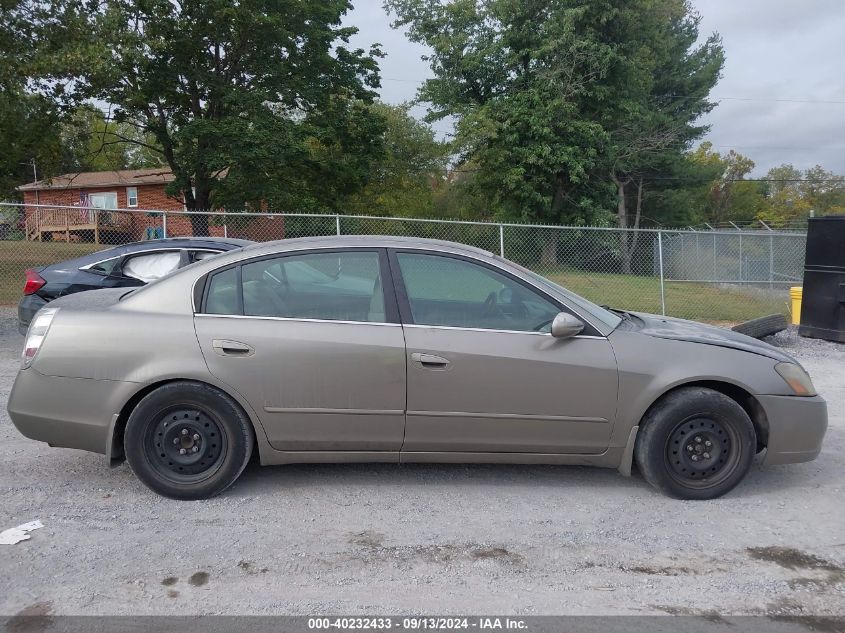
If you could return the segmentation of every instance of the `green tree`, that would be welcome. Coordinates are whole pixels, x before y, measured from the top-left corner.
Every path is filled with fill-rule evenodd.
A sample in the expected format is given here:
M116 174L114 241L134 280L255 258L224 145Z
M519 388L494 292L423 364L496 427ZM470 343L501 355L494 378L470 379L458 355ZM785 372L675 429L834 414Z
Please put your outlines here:
M33 91L28 79L36 66L36 39L33 26L34 8L22 0L0 0L0 147L0 199L18 198L15 188L24 182L31 182L34 176L33 164L39 175L50 172L61 164L62 156L59 125L62 115L53 100L45 94Z
M366 106L378 85L377 50L350 49L347 41L357 30L339 23L350 6L348 0L246 0L236 3L225 0L187 0L177 3L166 0L115 0L106 4L83 0L54 0L61 18L43 24L55 40L67 32L66 44L44 68L43 82L66 85L67 100L96 100L110 104L115 122L136 124L141 134L131 142L159 152L176 177L170 192L183 196L189 210L202 210L228 202L257 200L265 194L286 200L291 207L300 201L278 181L279 173L322 179L306 183L303 205L337 202L315 192L343 195L365 182L368 160L381 151L371 132L380 125ZM193 233L202 235L208 231L206 215L192 215ZM156 143L140 140L150 134Z
M745 180L755 166L753 160L731 149L725 156L713 150L710 142L704 142L692 155L692 160L705 168L718 169L720 174L707 187L707 201L704 220L711 224L720 224L730 221L746 222L754 218L758 212L762 201L762 189L759 183Z
M612 95L599 115L609 133L607 152L611 162L610 177L616 190L616 221L620 228L640 228L644 197L651 184L650 179L671 172L689 144L708 130L697 121L716 105L707 98L718 79L724 60L720 38L715 33L698 45L700 17L685 0L665 0L644 4L630 15L630 34L623 38L616 50L618 71L624 79L611 84ZM622 272L631 272L631 259L640 233L633 231L619 234L619 258Z
M840 214L845 212L845 177L826 170L820 164L808 169L803 172L790 164L784 164L769 170L766 176L765 201L758 215L759 219L776 226L785 226L792 222L805 220L812 212L818 215Z
M383 137L384 153L381 159L373 163L367 185L359 192L352 195L347 204L351 210L361 213L386 216L425 217L434 215L435 188L443 182L448 153L448 144L436 140L432 128L409 115L409 104L394 106L376 102L370 109L385 121L385 131Z
M687 3L681 0L458 0L440 3L424 0L387 0L385 5L397 15L394 27L407 27L411 39L431 46L430 62L435 77L424 84L418 98L431 104L429 118L457 117L457 145L462 160L478 164L477 182L494 193L493 204L503 215L547 223L583 224L609 221L615 193L618 224L628 227L628 187L636 182L637 200L642 198L642 176L658 167L667 151L677 155L704 130L693 121L713 106L706 98L722 66L722 50L717 35L697 46L699 20ZM620 244L622 266L630 266L630 245ZM544 249L543 260L553 261L555 245L551 240Z
M119 122L108 121L105 114L96 107L84 105L72 113L61 125L61 137L65 157L62 171L70 172L81 171L97 171L129 169L160 166L162 162L161 149L155 146L155 139L149 135L143 136L137 126L129 122Z

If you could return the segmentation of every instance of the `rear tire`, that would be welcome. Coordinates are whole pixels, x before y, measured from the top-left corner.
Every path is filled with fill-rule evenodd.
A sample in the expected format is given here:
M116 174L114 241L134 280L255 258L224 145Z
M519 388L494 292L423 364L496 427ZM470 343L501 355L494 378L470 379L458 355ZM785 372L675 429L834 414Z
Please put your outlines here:
M217 495L234 483L247 464L251 456L254 438L251 422L238 404L225 393L209 385L193 382L181 381L164 385L147 394L135 407L128 419L124 437L124 450L128 462L139 479L152 490L166 497L189 500L204 499Z
M735 487L748 472L755 454L756 436L752 422L743 408L728 396L713 390L701 387L684 387L670 393L652 406L641 423L635 448L635 459L641 473L648 483L672 497L691 500L704 500L720 497Z

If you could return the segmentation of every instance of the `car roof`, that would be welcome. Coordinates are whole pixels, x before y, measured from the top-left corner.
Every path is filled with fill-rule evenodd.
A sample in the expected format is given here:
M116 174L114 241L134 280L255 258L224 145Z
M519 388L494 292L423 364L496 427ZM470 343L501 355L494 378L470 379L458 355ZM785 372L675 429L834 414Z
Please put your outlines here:
M131 242L121 246L128 249L139 248L160 247L187 246L198 246L203 245L243 247L255 244L253 241L244 239L208 236L198 236L196 237L189 236L185 237L177 237Z
M255 243L239 251L241 258L247 255L251 257L289 250L299 250L305 248L342 248L346 247L401 248L423 248L428 250L447 251L461 251L486 257L497 257L492 252L479 248L445 240L400 236L366 235L352 235L348 236L326 236L295 238L267 242Z

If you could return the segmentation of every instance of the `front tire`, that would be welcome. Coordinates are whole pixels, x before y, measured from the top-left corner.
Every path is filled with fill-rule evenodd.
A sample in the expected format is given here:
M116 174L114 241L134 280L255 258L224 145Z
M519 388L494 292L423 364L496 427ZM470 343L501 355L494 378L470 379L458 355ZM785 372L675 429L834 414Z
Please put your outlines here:
M203 499L217 495L234 483L249 461L254 441L252 425L240 406L228 395L207 384L181 381L164 385L147 394L135 407L128 419L124 437L124 450L128 463L140 480L152 490L166 497L188 500Z
M749 470L755 453L756 436L752 421L746 412L738 403L722 393L702 387L685 387L672 392L653 405L642 421L635 448L636 463L646 481L668 495L679 499L702 500L717 498L727 493L739 483Z

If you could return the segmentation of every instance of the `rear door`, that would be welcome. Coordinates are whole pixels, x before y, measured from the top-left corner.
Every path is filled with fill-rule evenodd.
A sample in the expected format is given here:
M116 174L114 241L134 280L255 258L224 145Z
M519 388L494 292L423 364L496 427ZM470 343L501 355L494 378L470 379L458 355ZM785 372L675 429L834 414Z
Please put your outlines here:
M222 269L207 280L203 303L195 319L197 337L211 373L238 391L252 404L274 449L288 451L357 451L399 453L404 431L405 387L405 346L385 253L376 249L299 251L267 257Z
M525 282L489 264L456 255L408 250L393 252L391 262L397 284L407 348L408 380L406 432L402 452L444 452L602 453L607 448L616 411L618 381L615 357L607 339L588 327L583 334L564 341L549 335L551 319L566 306Z

